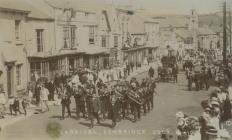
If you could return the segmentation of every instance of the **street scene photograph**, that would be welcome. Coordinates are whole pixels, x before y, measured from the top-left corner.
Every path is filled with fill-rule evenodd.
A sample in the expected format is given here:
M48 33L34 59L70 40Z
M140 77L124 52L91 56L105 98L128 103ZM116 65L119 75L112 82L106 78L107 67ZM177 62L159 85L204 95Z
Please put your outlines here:
M232 0L0 0L0 140L121 140L232 140Z

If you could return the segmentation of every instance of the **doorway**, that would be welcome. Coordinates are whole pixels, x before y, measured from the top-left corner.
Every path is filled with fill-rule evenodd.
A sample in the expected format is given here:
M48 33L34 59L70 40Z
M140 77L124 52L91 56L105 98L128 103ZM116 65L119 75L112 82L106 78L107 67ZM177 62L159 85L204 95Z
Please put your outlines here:
M6 64L7 66L7 89L8 97L12 96L14 92L14 87L13 84L14 86L13 81L14 83L13 78L13 69L14 63L12 62L10 62Z

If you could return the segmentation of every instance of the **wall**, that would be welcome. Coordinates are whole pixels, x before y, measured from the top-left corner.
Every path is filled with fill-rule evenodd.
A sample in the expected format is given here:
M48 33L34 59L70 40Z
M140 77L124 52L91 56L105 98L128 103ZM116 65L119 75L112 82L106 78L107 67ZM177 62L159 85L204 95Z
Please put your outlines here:
M24 92L27 86L28 79L27 74L27 61L26 56L24 51L25 37L25 30L26 26L25 21L25 16L27 15L16 13L18 12L8 12L6 13L2 11L0 13L0 68L3 72L3 73L0 78L0 84L3 84L4 89L7 93L7 66L4 64L8 61L12 61L16 62L12 69L12 79L13 79L11 83L12 85L12 94L15 95L20 92ZM16 65L21 65L21 84L17 86L16 79ZM21 20L20 25L19 38L20 39L16 41L15 32L15 20Z

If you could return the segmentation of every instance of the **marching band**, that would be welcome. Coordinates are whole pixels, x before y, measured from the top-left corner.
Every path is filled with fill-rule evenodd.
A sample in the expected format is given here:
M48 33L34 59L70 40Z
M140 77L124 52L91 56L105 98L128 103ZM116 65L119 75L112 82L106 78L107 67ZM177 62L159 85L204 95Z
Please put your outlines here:
M65 110L67 109L69 118L71 115L70 108L71 100L72 95L75 99L76 109L76 118L80 120L80 114L82 114L84 119L90 120L91 123L90 128L94 128L94 118L96 118L98 124L107 119L112 120L112 128L116 127L116 123L122 119L130 118L131 114L133 117L132 121L135 122L141 119L141 111L144 115L154 108L153 102L153 98L156 93L155 89L156 87L156 81L152 78L143 79L140 85L137 79L133 77L131 81L121 80L117 81L115 84L109 83L104 83L100 78L96 81L91 81L87 80L85 83L77 82L78 84L71 82L74 80L69 79L63 86L62 84L57 88L61 93L62 98L61 102L62 106L62 119L64 119L65 114Z

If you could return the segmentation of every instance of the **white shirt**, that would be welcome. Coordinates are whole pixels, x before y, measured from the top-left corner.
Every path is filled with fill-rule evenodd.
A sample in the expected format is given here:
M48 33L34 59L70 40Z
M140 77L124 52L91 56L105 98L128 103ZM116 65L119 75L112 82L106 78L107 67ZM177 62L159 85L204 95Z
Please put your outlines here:
M33 95L32 91L29 90L28 96L31 98L33 97Z
M48 99L49 92L48 89L44 88L42 88L41 91L41 100L47 101Z
M194 134L190 135L189 136L188 140L200 140L201 138L201 136L200 131L196 131Z
M79 85L80 81L79 80L79 76L77 75L75 75L72 80L71 82L76 84Z

